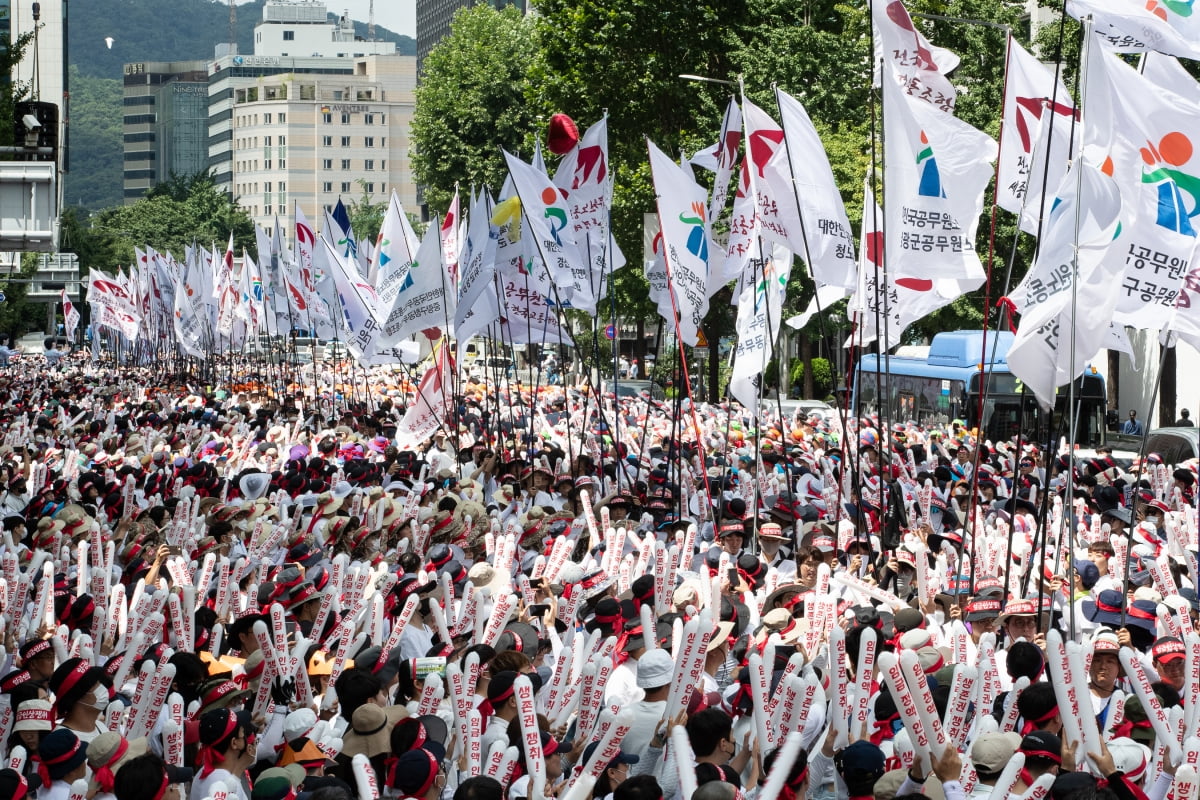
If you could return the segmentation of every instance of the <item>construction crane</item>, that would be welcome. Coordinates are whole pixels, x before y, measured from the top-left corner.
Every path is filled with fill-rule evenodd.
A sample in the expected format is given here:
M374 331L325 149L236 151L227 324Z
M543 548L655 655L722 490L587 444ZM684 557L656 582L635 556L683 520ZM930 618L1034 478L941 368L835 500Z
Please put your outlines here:
M375 25L374 4L374 0L370 0L369 9L369 17L367 33L367 37L368 41L375 41Z

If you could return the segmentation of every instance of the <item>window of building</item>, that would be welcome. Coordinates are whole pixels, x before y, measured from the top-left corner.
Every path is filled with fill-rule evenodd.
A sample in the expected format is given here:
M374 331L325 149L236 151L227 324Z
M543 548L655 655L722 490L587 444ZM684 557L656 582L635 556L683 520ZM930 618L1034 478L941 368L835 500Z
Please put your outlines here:
M330 170L334 169L332 168L333 160L331 159L323 159L322 164L322 168L326 170Z
M347 170L351 169L351 159L341 159L341 170Z
M371 182L367 182L365 185L365 189L366 193L370 194L374 194L375 189L375 185Z
M381 183L380 184L380 193L382 194L387 193L387 187L385 182Z
M323 122L329 125L332 121L332 115L329 111L322 114L323 118Z
M272 113L264 113L264 124L272 124Z
M385 171L386 171L387 167L386 164L387 164L386 160L381 160L380 163L380 170Z
M327 147L332 147L332 136L322 136L322 146Z
M386 114L379 114L379 124L383 125L386 124Z
M272 159L264 159L264 170L272 170Z
M381 148L385 148L387 147L386 142L386 137L380 137L380 146Z
M344 112L341 115L341 120L342 124L350 124L351 120L351 114Z
M350 186L351 186L350 182L342 182L340 186L341 186L340 191L343 193L348 193L350 190Z
M277 116L279 124L286 124L286 113L279 113Z
M327 193L331 193L333 189L332 188L332 182L322 182L322 192Z
M278 191L282 194L286 193L287 189L286 182L280 181L278 184Z
M364 169L367 171L373 171L375 167L375 161L372 159L365 159L364 162Z
M364 137L364 147L371 148L375 146L374 141L374 137Z
M283 30L283 41L295 41L295 32L291 30Z
M268 193L272 191L272 182L267 180L264 184L264 191Z
M282 146L286 146L287 142L286 140L286 136L279 136L278 139L278 145Z
M307 100L311 101L316 99L316 90L314 85L302 85L300 88L300 100Z
M334 101L340 101L344 99L343 94L345 93L341 90L333 90L333 97Z
M374 124L374 113L365 113L364 116L364 124Z
M272 145L272 137L270 136L265 136L264 139L264 146L269 147Z
M351 136L342 136L341 139L341 145L343 148L347 148L351 146Z
M287 166L286 159L280 158L279 161L279 170L286 170Z

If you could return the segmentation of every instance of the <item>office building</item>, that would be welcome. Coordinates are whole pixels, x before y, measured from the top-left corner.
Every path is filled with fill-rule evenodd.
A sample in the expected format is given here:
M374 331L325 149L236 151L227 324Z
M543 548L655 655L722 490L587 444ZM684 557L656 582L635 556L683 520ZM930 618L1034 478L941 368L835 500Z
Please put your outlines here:
M203 172L207 167L208 76L206 60L174 62L141 62L124 65L123 89L124 197L126 204L133 203L149 189L174 175L184 176Z
M527 13L527 0L416 0L417 44L417 60L418 70L422 70L422 63L434 46L450 32L450 28L454 15L459 9L472 7L481 2L487 2L497 8L512 6L519 8L522 13Z
M332 207L340 197L347 202L367 196L372 202L385 203L394 187L406 207L416 208L416 190L409 157L411 145L409 137L416 80L415 58L408 56L365 56L348 61L350 69L345 73L319 69L345 60L297 59L293 71L257 77L250 84L234 86L229 119L220 121L221 129L228 128L227 161L221 143L210 145L210 159L223 186L227 181L235 197L259 224L268 225L277 216L291 220L295 200L315 225L323 208ZM228 82L247 80L230 77Z

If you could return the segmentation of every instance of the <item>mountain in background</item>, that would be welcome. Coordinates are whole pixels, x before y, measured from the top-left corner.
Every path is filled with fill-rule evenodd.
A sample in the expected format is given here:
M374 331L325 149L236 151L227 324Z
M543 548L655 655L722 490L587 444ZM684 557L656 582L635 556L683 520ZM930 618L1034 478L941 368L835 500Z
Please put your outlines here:
M122 75L125 62L202 60L213 59L215 45L229 39L229 5L211 0L90 0L86 3L72 3L69 8L68 55L70 66L69 170L64 182L65 204L93 210L122 203ZM237 5L237 36L240 53L253 53L253 28L262 20L263 0ZM376 39L397 42L397 51L406 55L416 55L416 40L376 25ZM367 23L355 21L356 35L366 38ZM113 39L111 50L105 43L106 36Z

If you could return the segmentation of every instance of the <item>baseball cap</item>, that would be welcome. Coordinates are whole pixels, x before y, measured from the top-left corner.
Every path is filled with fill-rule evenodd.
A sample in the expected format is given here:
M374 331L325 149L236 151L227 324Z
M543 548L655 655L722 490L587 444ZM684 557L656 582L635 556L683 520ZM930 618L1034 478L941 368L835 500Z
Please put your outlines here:
M970 758L978 773L993 774L1001 772L1017 751L1021 744L1023 738L1018 734L1011 732L994 732L983 734L977 738L970 752Z
M1165 663L1176 660L1185 658L1186 647L1183 641L1176 637L1162 637L1155 642L1151 649L1152 657L1156 660Z

